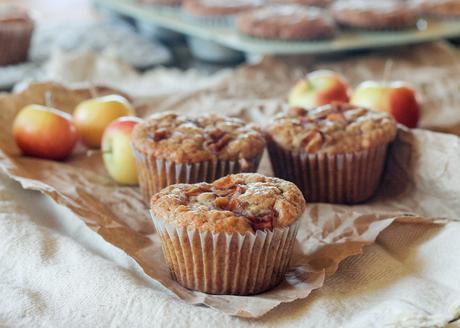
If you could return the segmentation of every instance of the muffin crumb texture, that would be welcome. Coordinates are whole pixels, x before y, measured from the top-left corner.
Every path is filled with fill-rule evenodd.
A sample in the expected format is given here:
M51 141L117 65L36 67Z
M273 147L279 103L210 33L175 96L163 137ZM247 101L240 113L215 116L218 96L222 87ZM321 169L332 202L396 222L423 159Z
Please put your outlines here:
M178 163L196 163L201 161L218 160L250 160L261 155L265 146L265 140L263 134L259 128L252 124L247 124L240 119L225 117L214 114L205 115L195 118L187 117L168 112L152 116L144 123L138 125L134 130L132 139L135 148L153 156Z
M306 204L301 192L293 183L276 178L268 177L258 174L236 174L224 177L212 183L180 184L169 186L152 197L151 204L152 214L166 222L195 229L199 231L238 233L243 233L288 226L297 220L304 212Z
M331 154L346 153L364 150L391 142L396 136L396 123L388 114L369 110L361 107L343 103L335 103L309 110L301 108L292 108L285 113L279 114L267 128L268 138L287 150L311 153L322 153Z

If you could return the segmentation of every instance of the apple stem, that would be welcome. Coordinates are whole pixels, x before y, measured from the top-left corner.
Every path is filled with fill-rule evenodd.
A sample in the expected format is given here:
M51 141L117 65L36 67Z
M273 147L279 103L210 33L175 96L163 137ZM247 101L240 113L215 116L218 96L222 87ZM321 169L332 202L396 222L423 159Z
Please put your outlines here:
M47 91L45 94L45 105L48 107L52 107L52 108L54 107L54 103L53 94L51 91Z
M392 59L388 59L385 63L383 75L383 79L382 81L385 86L390 79L390 78L392 71L393 65L394 63Z

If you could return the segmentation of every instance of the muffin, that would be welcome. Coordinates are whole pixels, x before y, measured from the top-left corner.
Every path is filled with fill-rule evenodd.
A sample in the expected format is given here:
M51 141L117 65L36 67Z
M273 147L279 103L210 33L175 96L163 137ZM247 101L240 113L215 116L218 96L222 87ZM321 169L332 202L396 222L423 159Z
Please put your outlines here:
M375 30L391 30L412 27L416 26L417 16L415 10L405 2L392 0L380 1L354 0L342 0L334 3L331 7L331 13L338 24L345 27Z
M301 5L310 6L322 7L326 7L331 4L332 0L268 0L267 3L272 4L292 4L292 3Z
M460 17L460 1L456 0L423 0L415 2L415 3L422 16L430 17L443 18L456 18Z
M265 147L263 132L253 124L247 124L241 120L213 114L204 115L196 118L182 116L169 112L153 116L137 126L133 132L132 142L138 168L140 186L144 199L148 203L152 195L170 184L181 183L211 182L223 176L234 173L257 171L258 166Z
M231 22L233 17L237 14L248 10L256 8L263 4L264 0L236 0L232 1L212 0L184 0L183 7L184 12L189 15L187 17L193 19L201 23L222 23L227 24Z
M0 5L0 66L17 64L27 60L32 34L34 27L33 21L25 10L15 6L9 5Z
M266 133L270 158L274 172L276 176L293 182L302 190L307 201L312 202L342 203L351 204L362 202L373 196L379 184L385 162L388 146L394 139L396 135L396 124L393 118L386 113L370 111L368 109L344 103L335 103L308 110L301 108L291 108L288 112L278 115L266 129Z
M295 4L273 4L238 15L236 19L236 26L241 33L254 37L270 39L291 40L307 40L322 39L330 37L335 33L335 25L331 19L328 19L323 10L316 8L303 6Z
M279 179L256 174L247 173L227 176L212 183L180 184L169 186L153 196L151 200L151 214L157 231L161 237L163 252L173 278L186 288L212 294L250 295L260 293L273 288L281 282L288 268L299 224L299 220L305 209L305 201L299 189L292 183Z
M181 5L183 1L184 0L139 0L140 3L147 5L162 6L173 7L177 7Z

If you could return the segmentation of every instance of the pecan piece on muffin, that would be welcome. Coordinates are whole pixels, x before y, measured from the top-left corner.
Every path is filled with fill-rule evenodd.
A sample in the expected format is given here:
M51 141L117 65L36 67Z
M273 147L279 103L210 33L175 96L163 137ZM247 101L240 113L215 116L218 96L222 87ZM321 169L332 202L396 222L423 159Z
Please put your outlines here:
M213 294L227 294L246 295L259 293L274 287L281 282L288 267L298 227L298 221L305 209L306 204L301 192L293 183L282 180L253 173L226 176L212 183L180 184L169 186L153 196L151 200L151 212L155 226L161 237L165 257L173 277L182 285L187 288Z
M392 142L396 135L396 124L393 118L385 113L371 111L365 108L344 103L334 103L309 110L298 108L294 108L285 113L278 115L266 129L269 153L275 175L284 179L295 182L303 192L308 201L317 202L342 203L358 203L366 200L374 194L379 184L383 169L387 151L388 144Z
M28 56L34 25L33 21L26 10L16 6L4 4L5 5L0 5L0 66L17 64L26 61Z
M139 180L144 199L147 203L152 195L168 185L176 183L192 183L206 181L210 182L227 174L256 171L265 146L265 141L262 131L253 124L247 124L241 120L213 114L209 114L194 118L182 116L168 112L155 115L138 125L133 132L132 143L138 166Z
M325 11L318 8L304 6L296 4L272 4L250 11L239 14L236 20L236 26L241 33L254 37L270 39L291 40L311 40L322 39L330 37L335 33L335 23L326 15Z
M417 20L417 14L413 7L402 1L391 0L379 1L357 0L339 0L332 5L330 10L332 15L338 24L342 26L361 29L378 30L388 30L415 27Z

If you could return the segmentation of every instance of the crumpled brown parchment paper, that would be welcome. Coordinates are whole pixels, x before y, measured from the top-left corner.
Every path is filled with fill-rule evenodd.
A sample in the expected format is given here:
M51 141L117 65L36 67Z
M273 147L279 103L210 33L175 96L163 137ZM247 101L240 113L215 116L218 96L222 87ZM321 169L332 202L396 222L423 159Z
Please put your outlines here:
M251 297L208 295L187 290L172 280L163 259L158 237L155 233L137 188L117 186L104 172L100 154L94 153L87 155L84 149L80 149L67 162L61 163L22 157L14 144L11 134L11 124L17 111L25 105L31 103L43 103L45 92L52 91L56 107L71 112L78 102L91 96L87 90L73 90L54 84L32 84L20 94L0 95L0 167L11 177L21 183L24 188L41 191L63 206L67 207L107 241L122 249L139 263L148 275L159 282L183 300L192 304L205 304L228 314L245 317L258 317L280 304L307 297L313 290L322 286L326 274L333 274L342 260L352 255L361 253L364 246L373 242L381 232L395 220L431 224L444 217L455 218L455 213L459 213L460 175L455 171L460 155L460 143L457 137L418 130L412 131L400 130L398 138L391 149L384 180L377 196L365 205L351 206L341 206L322 204L311 204L308 208L300 230L292 268L283 284L269 292ZM203 90L179 97L182 111L194 113L198 105L204 111L215 111L217 102L206 100L206 96L218 97L219 93ZM252 103L243 99L241 105L233 108L242 109L243 118L268 117L266 104ZM144 116L154 110L163 110L164 101L161 106L145 102L139 109L139 113ZM266 157L260 171L269 174L269 167ZM273 104L273 113L280 109L278 104ZM197 102L193 94L201 100Z

